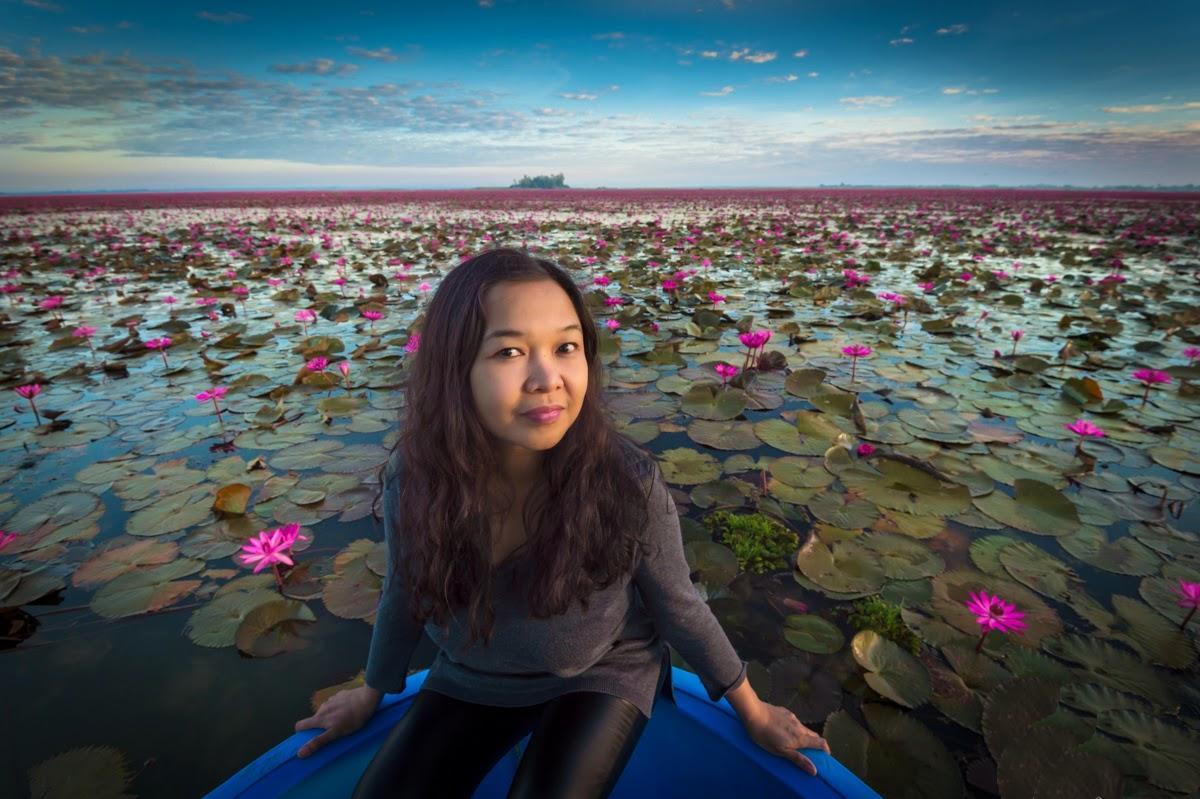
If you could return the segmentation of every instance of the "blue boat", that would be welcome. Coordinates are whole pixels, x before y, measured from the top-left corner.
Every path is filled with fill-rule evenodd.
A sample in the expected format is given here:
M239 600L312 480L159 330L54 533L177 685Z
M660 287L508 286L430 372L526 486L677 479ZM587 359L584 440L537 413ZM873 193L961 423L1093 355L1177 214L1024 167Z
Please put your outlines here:
M819 750L802 749L819 771L815 777L783 758L766 751L749 738L727 699L712 703L696 675L672 666L637 746L610 796L614 799L650 797L715 797L750 796L760 799L799 797L806 799L880 799L879 795L833 757ZM295 733L244 767L207 795L211 799L334 799L351 795L361 775L392 728L404 715L428 673L425 669L409 676L403 693L385 695L372 719L354 734L333 740L305 759L295 757L299 747L322 731L311 728ZM499 760L477 788L474 799L505 798L529 735Z

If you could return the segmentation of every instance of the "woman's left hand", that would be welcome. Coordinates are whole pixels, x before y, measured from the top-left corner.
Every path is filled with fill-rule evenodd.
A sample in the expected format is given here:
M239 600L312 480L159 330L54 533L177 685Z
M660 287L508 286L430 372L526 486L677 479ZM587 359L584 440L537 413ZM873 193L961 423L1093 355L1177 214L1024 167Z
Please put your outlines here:
M816 775L817 769L809 758L796 749L802 748L819 749L830 755L830 749L826 740L800 722L791 710L784 707L764 702L762 706L763 712L745 724L749 737L765 750L789 760L804 769L811 775Z

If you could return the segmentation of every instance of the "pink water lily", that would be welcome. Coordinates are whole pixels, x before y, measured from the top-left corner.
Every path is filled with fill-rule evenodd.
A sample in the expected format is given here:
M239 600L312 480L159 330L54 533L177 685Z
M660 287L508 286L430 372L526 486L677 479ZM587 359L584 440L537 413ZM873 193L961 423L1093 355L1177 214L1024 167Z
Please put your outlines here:
M149 349L157 349L162 357L164 362L165 367L169 368L169 364L166 357L165 351L171 344L171 339L167 337L148 339L144 342L144 346Z
M923 293L930 293L933 291L935 284L932 282L921 282L916 285L922 289Z
M1181 598L1176 603L1181 607L1190 608L1189 612L1181 624L1180 629L1185 628L1187 624L1200 606L1200 583L1187 581L1180 578L1177 586L1172 586L1172 591Z
M324 356L318 356L311 359L305 364L305 368L313 372L321 372L328 366L328 359Z
M30 403L39 427L42 423L34 399L41 391L41 385L35 382L30 384L19 386L14 389L18 394L27 399Z
M222 386L216 386L210 390L202 391L195 395L196 400L201 402L212 401L219 421L223 426L223 421L221 415L221 409L216 400L224 396L229 388Z
M735 366L724 363L717 363L714 368L717 373L722 376L723 380L722 388L724 388L728 381L728 379L736 375L740 370Z
M1024 335L1024 330L1019 329L1015 329L1010 332L1010 335L1013 341L1013 347L1011 355L1015 357L1018 342Z
M1099 438L1104 437L1105 433L1100 427L1087 420L1080 419L1068 424L1063 424L1064 428L1080 436L1079 441L1075 450L1075 455L1078 456L1082 453L1082 444L1085 439L1090 437Z
M990 630L997 630L1005 633L1014 632L1022 634L1027 625L1023 620L1025 613L1016 609L1014 605L994 595L990 596L985 590L978 592L969 592L970 599L964 603L971 612L976 615L976 620L983 632L975 648L976 653L980 651L985 637Z
M303 334L307 337L307 323L311 322L315 323L316 319L316 313L310 309L301 309L296 312L294 318L302 324Z
M747 346L748 350L746 358L743 363L742 370L744 371L757 362L758 358L762 353L755 353L755 351L765 345L772 335L771 331L767 330L762 330L754 332L747 332L739 334L739 339L743 345Z
M856 450L857 454L861 457L865 457L868 456L876 451L876 447L869 443L864 442L859 444Z
M0 530L0 550L2 550L10 543L19 536L15 533L10 533Z
M370 320L370 329L373 334L374 332L374 323L375 321L384 317L382 312L371 310L362 310L362 316Z
M857 358L869 356L873 351L871 347L859 344L845 346L841 349L842 353L852 358L852 367L851 384L855 381Z
M1172 382L1172 377L1164 371L1146 368L1141 368L1131 373L1132 377L1140 381L1145 385L1145 389L1142 402L1140 407L1144 407L1151 387L1158 384L1167 384Z
M1200 360L1200 347L1189 347L1184 349L1182 353L1189 361L1189 365L1194 365L1197 360Z
M73 330L72 335L73 337L85 339L93 356L95 354L93 346L91 342L91 337L97 332L97 328L85 325L81 325Z
M257 573L268 566L272 567L278 588L283 588L283 582L278 568L278 564L294 565L289 551L298 540L308 540L308 537L299 535L299 524L293 523L282 527L261 531L255 536L250 537L242 548L244 554L237 555L245 566L254 565L253 573Z

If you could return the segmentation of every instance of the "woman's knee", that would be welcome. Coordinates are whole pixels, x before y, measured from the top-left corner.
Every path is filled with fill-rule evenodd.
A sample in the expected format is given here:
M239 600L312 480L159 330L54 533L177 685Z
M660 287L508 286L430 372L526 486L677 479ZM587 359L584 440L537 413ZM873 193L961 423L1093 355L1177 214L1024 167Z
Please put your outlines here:
M572 692L550 702L534 730L520 763L508 795L510 799L601 799L611 792L636 747L647 720L636 706L622 698L599 692Z

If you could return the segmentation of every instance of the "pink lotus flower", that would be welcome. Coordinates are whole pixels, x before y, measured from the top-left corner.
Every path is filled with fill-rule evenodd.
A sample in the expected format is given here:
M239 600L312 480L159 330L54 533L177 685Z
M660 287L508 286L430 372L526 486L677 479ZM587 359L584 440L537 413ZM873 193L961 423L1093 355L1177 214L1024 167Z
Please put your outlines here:
M1131 373L1132 377L1144 383L1145 389L1142 402L1140 407L1144 407L1150 390L1153 385L1172 383L1172 377L1167 373L1163 371L1146 368L1141 368Z
M1083 419L1079 419L1073 423L1063 424L1064 428L1080 436L1074 454L1078 457L1082 451L1082 444L1085 439L1089 437L1099 438L1105 435L1104 431L1099 427L1089 421Z
M219 421L223 425L223 421L221 415L221 410L216 399L223 397L229 388L222 386L216 386L210 390L200 392L195 395L195 399L200 402L212 401Z
M1005 633L1012 632L1022 634L1027 625L1023 620L1025 613L1017 610L1015 606L997 596L990 596L984 591L970 592L970 600L964 603L972 613L976 614L976 621L984 629L974 651L979 652L985 637L990 630L998 630Z
M157 349L162 357L165 367L169 369L169 364L166 355L166 350L171 344L171 339L167 337L148 339L144 342L144 346L149 349Z
M852 367L851 384L855 381L857 358L869 356L874 351L869 346L858 344L846 346L842 348L842 354L852 357Z
M1196 360L1200 359L1200 347L1189 347L1184 349L1182 354L1189 360L1189 365L1193 365Z
M717 373L722 376L723 380L722 388L724 388L728 381L728 379L734 376L740 371L738 367L724 363L717 363L714 368Z
M409 337L403 349L408 353L416 352L419 348L421 333L412 333Z
M14 389L17 393L29 401L34 412L38 426L42 424L34 399L41 391L41 384L35 383L19 386Z
M255 536L250 537L242 548L244 554L237 555L243 565L256 564L252 572L256 574L268 566L272 566L278 587L282 588L283 584L277 564L294 565L289 552L297 540L308 540L308 537L299 535L299 525L294 523L280 528L276 528L269 531L261 531Z
M718 293L714 291L709 291L707 297L714 305L720 302L724 302L726 300L726 296Z
M324 370L328 364L328 359L323 356L317 356L305 363L305 368L313 372L320 372Z
M611 318L605 321L605 325L610 331L614 331L620 328L621 324L617 319Z
M15 533L8 533L0 530L0 550L2 550L10 543L19 536Z
M605 275L601 275L593 278L593 284L602 286L606 286L610 284L611 278Z
M857 454L861 457L865 457L868 456L876 451L875 447L869 443L865 442L859 444L856 450Z
M1179 578L1178 586L1172 586L1172 591L1180 597L1177 603L1179 606L1191 609L1181 624L1180 629L1185 628L1187 624L1200 606L1200 583L1192 582Z
M750 367L753 362L757 362L757 358L763 354L754 352L765 345L772 335L771 331L767 330L759 330L761 331L740 333L738 337L742 344L748 348L747 355L742 367L743 371Z
M933 291L935 284L932 282L921 282L916 285L923 290L923 293L930 293Z
M1010 335L1013 341L1013 347L1011 355L1015 356L1019 340L1024 336L1024 331L1020 329L1015 329L1010 332Z

